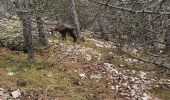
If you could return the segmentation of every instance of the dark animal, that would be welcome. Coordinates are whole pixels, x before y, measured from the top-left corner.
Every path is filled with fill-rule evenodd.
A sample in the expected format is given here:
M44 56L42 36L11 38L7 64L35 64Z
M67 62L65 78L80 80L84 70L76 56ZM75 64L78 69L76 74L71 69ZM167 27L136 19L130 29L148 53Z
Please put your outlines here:
M53 35L55 31L59 32L62 36L62 39L65 40L66 40L66 34L70 35L73 39L73 42L77 42L77 36L75 32L75 28L71 25L67 24L62 24L64 23L60 24L57 24L53 29L52 27L51 31Z

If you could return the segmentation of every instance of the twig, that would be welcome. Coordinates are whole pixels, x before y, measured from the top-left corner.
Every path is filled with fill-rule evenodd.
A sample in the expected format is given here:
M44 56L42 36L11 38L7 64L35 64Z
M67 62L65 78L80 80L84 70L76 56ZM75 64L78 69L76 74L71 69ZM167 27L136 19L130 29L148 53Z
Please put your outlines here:
M137 11L126 8L120 7L118 7L104 3L100 2L98 2L91 0L91 2L102 5L112 8L120 10L125 11L132 13L137 13L135 14L143 13L141 14L146 13L150 14L163 15L170 15L170 12L156 12L145 10L141 11Z
M148 64L152 64L158 67L162 67L165 68L170 69L170 66L166 65L168 66L164 65L164 62L160 63L161 64L154 62L156 61L151 61L142 59L138 57L132 55L126 52L121 49L121 52L129 56L130 57L138 60Z

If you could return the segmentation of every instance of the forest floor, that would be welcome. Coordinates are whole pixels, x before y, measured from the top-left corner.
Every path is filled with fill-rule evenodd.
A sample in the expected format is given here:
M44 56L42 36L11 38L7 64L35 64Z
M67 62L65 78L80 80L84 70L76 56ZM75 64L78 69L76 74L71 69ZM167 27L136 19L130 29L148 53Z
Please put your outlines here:
M8 98L19 98L22 100L170 100L170 88L160 85L156 77L156 71L152 71L155 67L151 65L142 63L136 59L129 58L127 57L123 58L117 54L117 48L115 47L113 42L106 42L99 38L94 38L86 37L84 42L79 44L75 44L69 41L61 41L57 39L49 39L49 45L45 47L37 47L35 50L35 62L27 62L27 55L21 52L17 51L11 51L6 48L0 48L0 99L8 100ZM170 80L166 79L161 79L162 82Z

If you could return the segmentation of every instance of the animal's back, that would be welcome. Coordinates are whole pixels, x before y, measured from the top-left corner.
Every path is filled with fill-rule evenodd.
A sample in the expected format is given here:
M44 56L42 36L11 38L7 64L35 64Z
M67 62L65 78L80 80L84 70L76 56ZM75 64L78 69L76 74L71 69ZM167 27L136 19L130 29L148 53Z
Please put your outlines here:
M74 27L73 26L68 24L62 23L61 25L60 23L58 27L59 31L66 30L74 30Z

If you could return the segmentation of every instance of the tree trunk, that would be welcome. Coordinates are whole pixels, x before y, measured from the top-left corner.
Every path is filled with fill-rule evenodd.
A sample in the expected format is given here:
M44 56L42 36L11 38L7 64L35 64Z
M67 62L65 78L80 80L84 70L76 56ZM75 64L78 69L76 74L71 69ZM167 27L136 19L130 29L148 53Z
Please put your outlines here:
M101 37L102 37L107 41L109 41L109 37L107 33L106 28L105 19L102 17L105 15L101 14L100 13L100 17L98 23L99 21L99 28L101 33Z
M36 18L38 31L39 41L39 43L43 45L47 45L47 40L46 42L45 34L44 30L43 21L41 17L41 11L39 10L40 11L36 11Z
M28 59L29 61L33 61L34 59L34 55L32 43L32 36L31 27L31 23L30 12L28 11L20 10L20 7L17 1L15 1L13 2L17 10L17 13L19 18L22 22L23 30L24 44L23 51L28 53ZM27 8L26 8L27 10L29 9ZM28 5L27 3L26 5Z
M28 59L29 61L34 60L34 56L32 43L32 39L31 24L31 20L29 12L25 12L23 15L22 23L23 27L24 43L25 43L24 48L26 51L27 53L28 51Z
M5 15L6 11L5 11L3 3L0 1L0 19Z
M169 29L166 30L166 32L164 40L166 48L166 50L168 53L169 54L170 54L170 26L168 26Z
M76 29L76 33L78 38L80 37L80 34L83 35L81 33L79 21L77 12L76 11L76 7L75 0L71 0L72 4L72 12L74 16L74 21ZM81 37L83 40L84 42L84 36Z

